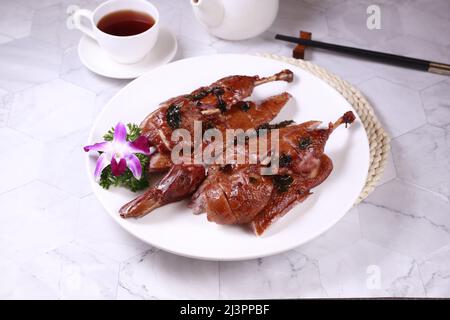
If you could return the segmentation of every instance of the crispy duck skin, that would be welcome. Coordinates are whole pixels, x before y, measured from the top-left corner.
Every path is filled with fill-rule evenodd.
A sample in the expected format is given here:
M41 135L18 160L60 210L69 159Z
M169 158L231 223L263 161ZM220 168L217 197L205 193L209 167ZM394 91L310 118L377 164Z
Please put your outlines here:
M219 224L242 224L251 222L254 217L265 207L274 187L270 177L260 175L259 166L255 165L241 165L233 167L229 165L224 167L214 166L209 168L207 178L195 193L192 198L190 206L196 214L206 211L208 221L215 222Z
M268 98L258 104L251 101L239 101L227 112L204 116L203 126L208 125L219 130L224 134L226 129L238 129L247 130L252 128L256 128L264 124L269 122L275 118L291 97L289 93L285 92ZM170 152L163 151L156 154L150 159L149 172L163 172L169 170L172 165Z
M216 118L221 114L229 110L240 101L250 96L256 86L273 81L281 81L292 82L293 78L293 73L289 70L282 70L282 71L269 77L249 76L231 76L223 78L213 83L209 86L196 89L192 93L172 98L160 104L158 109L147 116L140 125L143 134L148 138L150 145L155 146L159 152L166 152L171 150L174 145L170 138L173 130L179 128L187 129L192 135L194 126L194 121L202 121L205 125L212 119ZM221 117L223 121L226 117Z
M286 192L279 192L276 190L273 191L267 204L251 221L250 226L256 235L260 235L273 223L284 215L297 204L305 200L312 194L310 190L323 182L329 175L333 168L332 160L324 154L321 157L317 175L310 178L306 178L302 176L293 174L292 177L293 181Z
M194 192L204 179L205 175L203 165L172 165L169 153L158 153L150 158L150 164L155 163L160 167L169 168L169 171L156 186L152 187L141 196L124 205L120 210L120 213L123 218L134 217L140 217L163 205L189 197ZM276 116L291 97L289 93L281 93L281 94L268 98L258 105L252 102L246 102L246 107L233 108L230 112L220 115L220 117L226 117L225 121L219 123L215 127L223 132L227 129L232 128L240 128L245 130L256 127L270 121ZM185 179L190 181L189 188L182 184ZM178 197L165 196L165 193L175 193ZM170 188L164 188L160 186L166 186L166 181L169 181Z
M189 196L196 190L198 186L205 178L205 168L200 165L174 165L166 175L156 185L152 187L146 192L123 206L119 211L121 217L125 218L142 216L160 206L173 202L181 200Z
M296 125L280 128L279 137L280 168L277 175L267 176L260 175L261 164L228 165L221 167L217 166L209 170L207 178L193 195L190 206L198 213L206 211L208 220L221 224L249 224L258 236L274 221L285 213L297 203L307 198L311 189L324 181L332 171L332 162L324 153L325 143L335 128L342 124L351 124L355 118L352 112L347 112L334 123L330 123L327 129L318 129L319 121L311 121Z

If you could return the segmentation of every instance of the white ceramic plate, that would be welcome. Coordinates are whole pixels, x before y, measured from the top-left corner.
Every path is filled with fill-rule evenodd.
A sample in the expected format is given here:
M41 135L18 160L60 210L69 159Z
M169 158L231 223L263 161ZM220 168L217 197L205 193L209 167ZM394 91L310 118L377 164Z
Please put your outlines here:
M175 36L166 28L162 27L159 32L157 41L151 51L139 62L132 64L121 64L115 61L99 46L97 42L87 36L83 36L80 41L78 47L78 53L81 61L87 68L93 72L106 77L121 79L133 79L155 68L170 62L175 55L177 48L177 42Z
M205 215L194 215L184 202L175 203L159 208L143 218L125 220L119 217L118 210L123 204L134 198L136 194L120 188L104 190L92 179L96 155L87 156L87 167L94 193L114 220L133 235L150 244L170 252L189 257L212 260L240 260L266 256L282 252L298 246L316 237L331 227L346 214L357 198L365 182L369 165L369 148L366 133L358 118L355 123L347 129L341 127L332 134L326 146L326 152L333 160L334 170L327 180L313 190L314 194L275 223L260 238L241 226L223 226L208 222ZM222 77L235 74L267 76L286 68L294 71L295 77L294 83L276 82L257 87L251 99L258 100L286 90L294 96L274 121L289 119L299 122L310 120L334 121L345 112L352 109L348 102L336 91L324 82L307 72L290 64L255 56L229 54L231 55L214 55L180 60L155 69L132 82L119 92L105 107L93 126L88 143L102 141L102 135L119 121L138 123L161 102L171 97L189 92L202 85L206 85Z

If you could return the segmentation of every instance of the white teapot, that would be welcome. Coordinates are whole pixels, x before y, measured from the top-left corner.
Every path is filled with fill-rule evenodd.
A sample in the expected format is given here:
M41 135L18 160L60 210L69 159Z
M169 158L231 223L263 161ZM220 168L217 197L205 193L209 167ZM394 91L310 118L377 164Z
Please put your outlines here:
M268 29L272 24L278 12L279 0L191 0L191 4L196 17L206 28L208 32L220 38L228 40L241 40L251 38L256 36Z

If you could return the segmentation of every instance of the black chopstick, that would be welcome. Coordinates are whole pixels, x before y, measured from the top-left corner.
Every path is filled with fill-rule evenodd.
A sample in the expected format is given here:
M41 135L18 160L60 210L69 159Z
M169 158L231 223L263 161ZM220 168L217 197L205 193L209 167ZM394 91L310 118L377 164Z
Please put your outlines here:
M450 75L450 65L431 61L381 52L358 48L317 41L277 34L274 39L276 39L303 45L332 51L364 58L375 61L398 66L429 72L446 75Z

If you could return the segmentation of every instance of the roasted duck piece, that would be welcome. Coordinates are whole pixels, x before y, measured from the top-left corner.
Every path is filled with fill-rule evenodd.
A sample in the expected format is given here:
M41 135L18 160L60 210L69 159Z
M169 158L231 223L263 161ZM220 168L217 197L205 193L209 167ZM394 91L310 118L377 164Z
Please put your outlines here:
M278 186L273 191L267 204L250 222L250 227L257 235L261 235L275 220L281 217L285 214L298 203L302 202L313 193L309 191L323 182L329 175L333 168L332 160L324 154L320 157L320 163L317 169L317 173L311 173L309 177L305 177L301 175L295 174L276 176L274 177L276 186ZM283 186L289 184L288 190L284 193Z
M151 160L159 167L163 167L170 168L169 172L165 175L157 185L151 188L142 195L123 206L120 210L121 216L125 218L143 216L158 207L190 196L197 188L201 183L205 177L205 170L203 165L175 165L173 166L168 152L163 152L152 156ZM212 118L213 126L223 132L227 129L241 129L246 130L252 128L256 128L271 121L280 111L290 98L292 96L285 92L267 99L258 105L250 101L239 101L237 106L233 107L229 111Z
M192 194L198 187L205 178L205 168L201 165L174 165L165 176L157 184L141 195L125 205L120 210L120 214L123 218L136 217L142 216L160 206L173 202L181 200Z
M233 109L243 109L252 106L241 100L250 96L256 86L273 81L282 81L291 82L293 79L293 73L289 70L284 70L269 77L260 78L259 76L232 76L226 77L215 82L209 86L196 89L192 93L172 98L160 104L159 108L147 116L141 124L142 134L148 138L150 145L154 146L161 155L155 156L153 161L150 164L150 171L163 171L169 169L170 167L166 154L172 149L175 143L170 140L173 129L181 128L186 129L193 135L194 121L201 121L204 128L215 127L225 127L227 122L238 116L227 112Z
M226 129L240 129L245 130L258 127L269 122L275 118L291 97L290 93L284 92L280 94L270 97L258 104L251 101L239 101L232 106L229 110L223 113L214 113L207 115L203 115L203 120L202 125L204 129L214 128L220 130L224 135ZM166 151L156 153L150 160L149 169L150 172L156 172L167 171L172 165L170 152Z
M352 112L347 112L334 123L330 123L327 129L319 129L320 121L311 121L296 125L291 125L279 129L279 172L275 175L261 175L261 167L266 166L262 161L256 164L245 164L218 166L209 167L208 176L192 197L191 205L195 213L207 212L207 220L221 224L249 224L258 236L276 219L282 216L297 203L306 199L310 194L310 190L324 181L332 170L332 162L324 153L325 144L330 135L339 125L352 123L355 118Z

